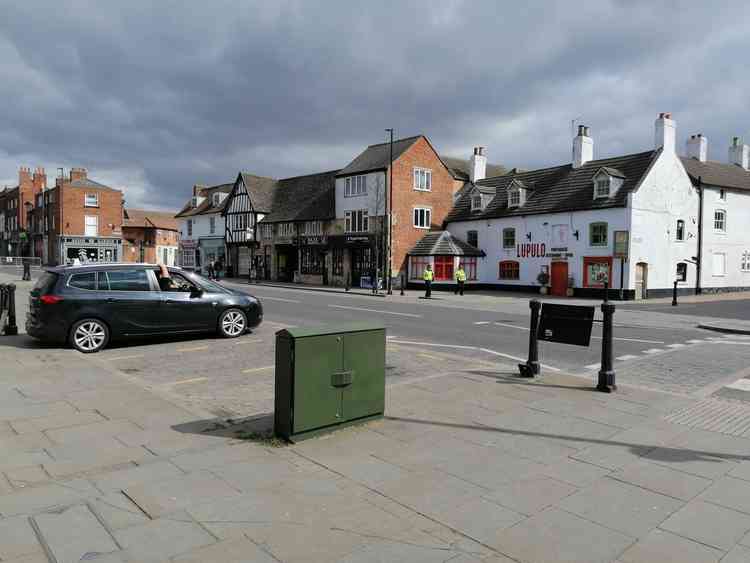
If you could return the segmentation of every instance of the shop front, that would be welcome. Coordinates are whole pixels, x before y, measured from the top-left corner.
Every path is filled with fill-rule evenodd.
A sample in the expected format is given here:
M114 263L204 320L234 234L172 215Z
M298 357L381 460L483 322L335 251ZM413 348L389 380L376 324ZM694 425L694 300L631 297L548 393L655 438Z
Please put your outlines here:
M122 259L121 252L122 244L122 240L118 238L108 237L59 237L60 262L66 264L73 264L76 259L82 263L95 262L116 262Z
M208 264L212 261L216 263L226 264L226 257L224 239L215 237L213 238L203 238L199 239L199 257L200 255L199 266L195 269L198 271L202 271L203 274L207 274Z
M179 265L183 268L189 270L199 271L201 262L199 249L198 245L198 241L190 239L182 239L179 243Z
M376 240L373 234L352 234L350 235L333 235L328 237L328 241L331 252L331 284L336 285L345 285L349 283L351 287L371 287L373 274L376 268L375 249Z

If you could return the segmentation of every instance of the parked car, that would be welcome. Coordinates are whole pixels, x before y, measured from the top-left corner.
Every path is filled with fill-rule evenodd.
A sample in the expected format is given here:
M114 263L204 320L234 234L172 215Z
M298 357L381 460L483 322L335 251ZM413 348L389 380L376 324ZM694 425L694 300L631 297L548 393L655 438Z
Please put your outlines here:
M263 311L260 301L251 295L225 287L194 273L174 267L167 268L172 281L170 290L160 290L158 266L145 264L110 264L67 266L47 268L38 280L30 294L26 325L27 334L37 339L69 344L83 353L99 352L113 339L145 335L195 333L213 331L226 338L235 338L262 323Z

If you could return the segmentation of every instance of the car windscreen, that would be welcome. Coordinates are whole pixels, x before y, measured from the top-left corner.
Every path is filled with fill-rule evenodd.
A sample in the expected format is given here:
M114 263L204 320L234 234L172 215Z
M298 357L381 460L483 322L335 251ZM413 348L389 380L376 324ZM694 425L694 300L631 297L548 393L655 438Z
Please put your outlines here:
M45 271L39 278L33 288L32 291L38 294L44 294L51 290L54 286L59 276L56 273Z
M200 275L193 273L188 277L200 286L205 290L210 292L227 293L231 293L228 289L220 284L210 280Z

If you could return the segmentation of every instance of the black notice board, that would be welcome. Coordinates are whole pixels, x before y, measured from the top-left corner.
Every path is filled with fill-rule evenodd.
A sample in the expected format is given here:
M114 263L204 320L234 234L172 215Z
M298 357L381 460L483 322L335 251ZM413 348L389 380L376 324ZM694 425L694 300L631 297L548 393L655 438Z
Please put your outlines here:
M541 311L541 315L538 332L538 339L546 341L589 347L595 308L591 306L579 306L543 303Z

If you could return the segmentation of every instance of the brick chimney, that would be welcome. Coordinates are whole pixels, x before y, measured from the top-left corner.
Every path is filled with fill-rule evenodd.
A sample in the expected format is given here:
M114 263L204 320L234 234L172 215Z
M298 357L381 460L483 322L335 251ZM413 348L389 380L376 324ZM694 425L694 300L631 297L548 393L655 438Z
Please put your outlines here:
M484 153L485 147L477 146L479 147L474 147L473 154L470 160L469 169L470 180L472 183L484 179L486 176L486 171L487 159Z
M732 144L729 148L729 163L742 167L744 170L748 170L750 163L749 147L740 141L739 137L733 137Z
M47 179L44 167L37 167L33 173L32 182L35 194L46 190L47 186Z
M676 125L674 120L672 120L671 113L660 113L655 122L655 149L663 148L664 152L670 152L674 153L676 149Z
M580 125L578 127L578 134L573 141L573 168L579 168L593 159L593 140L590 136L590 129L588 126Z
M32 184L32 178L30 168L22 166L19 169L19 186L22 190L25 188L29 188Z
M75 168L71 168L70 173L70 181L72 182L80 180L87 180L87 172L85 168L77 167Z
M699 133L695 135L691 135L687 142L687 157L695 159L701 162L706 162L707 158L708 142L706 137Z

